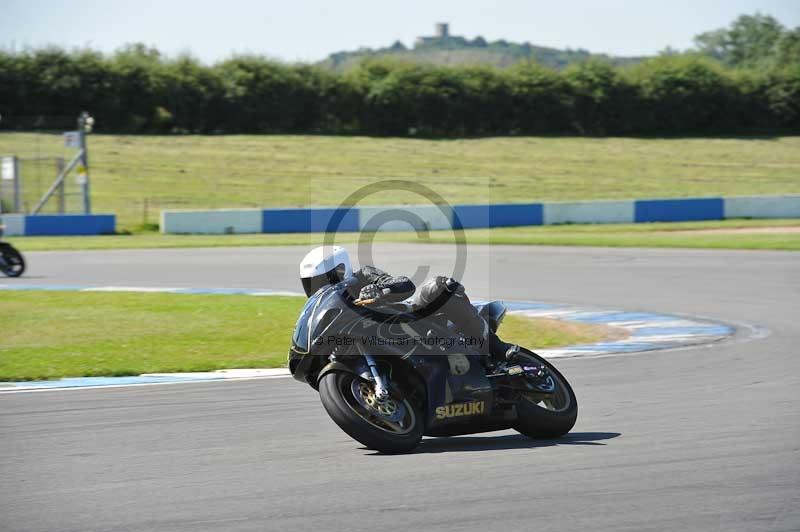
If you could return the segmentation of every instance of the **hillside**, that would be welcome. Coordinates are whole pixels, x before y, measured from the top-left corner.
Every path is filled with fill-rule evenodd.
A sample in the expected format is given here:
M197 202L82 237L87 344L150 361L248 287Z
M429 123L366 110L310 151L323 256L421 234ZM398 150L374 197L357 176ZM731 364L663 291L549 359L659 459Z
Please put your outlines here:
M388 47L372 49L362 48L356 51L343 51L332 54L319 64L334 71L346 71L365 59L390 57L405 60L445 65L486 64L499 67L506 67L521 61L535 61L540 64L559 69L594 58L601 59L615 65L634 64L646 58L642 57L618 57L601 54L593 54L583 49L559 49L534 45L528 42L516 43L500 40L490 42L479 36L471 40L461 36L450 35L446 24L439 24L436 29L438 34L430 37L419 37L411 48L398 41Z

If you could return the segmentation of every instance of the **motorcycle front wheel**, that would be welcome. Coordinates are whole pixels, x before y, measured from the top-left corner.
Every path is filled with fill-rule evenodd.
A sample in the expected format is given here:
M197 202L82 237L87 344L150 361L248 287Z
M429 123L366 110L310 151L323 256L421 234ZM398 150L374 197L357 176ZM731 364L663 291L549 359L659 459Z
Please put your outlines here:
M392 394L386 399L380 400L375 396L373 383L351 373L339 371L333 371L323 376L319 383L320 399L327 413L342 430L354 439L369 448L383 453L392 454L408 452L417 447L423 435L424 423L422 415L411 403L408 399Z
M7 277L19 277L25 271L25 262L21 254L16 249L9 245L3 245L0 248L4 264L0 265L0 268Z
M573 427L577 419L578 407L574 392L564 376L548 361L532 352L524 350L516 354L514 362L523 365L528 364L538 366L544 366L547 376L555 386L552 394L541 394L534 385L529 385L530 392L522 392L517 405L518 419L514 427L518 432L533 438L552 438L561 436L569 432Z

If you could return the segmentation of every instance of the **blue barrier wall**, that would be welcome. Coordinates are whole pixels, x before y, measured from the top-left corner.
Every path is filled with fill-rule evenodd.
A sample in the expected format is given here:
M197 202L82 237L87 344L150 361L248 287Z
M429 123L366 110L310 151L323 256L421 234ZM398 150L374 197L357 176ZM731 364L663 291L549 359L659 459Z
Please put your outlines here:
M747 217L758 218L781 217L800 217L800 196L756 196L748 197L629 200L484 205L457 205L452 208L452 228L474 228L524 226L564 223L615 223L692 221ZM260 211L262 233L325 232L334 218L338 221L338 232L355 232L370 228L370 219L383 230L450 229L451 223L447 209L442 213L437 206L370 206L350 208L272 209ZM171 223L171 219L179 220L181 211L163 211L161 230L166 233L189 232L184 224ZM199 219L194 227L200 232L208 223L202 220L203 211L196 211ZM396 210L407 212L406 221L399 221L393 218ZM223 211L205 211L212 217Z
M115 215L88 215L67 214L63 215L25 215L25 236L37 236L86 235L114 234L115 230Z
M238 209L199 211L162 211L161 230L166 233L240 233L254 232L275 233L326 232L333 222L339 232L357 232L365 229L370 219L390 216L394 210L406 211L415 223L390 221L380 230L449 229L452 215L452 228L475 228L525 226L560 223L665 222L716 220L731 218L800 218L800 195L713 198L662 199L484 205L457 205L443 213L437 206L378 206L354 208ZM0 217L0 223L6 223L6 235L88 235L111 234L116 230L115 215L19 215L5 214Z
M724 218L724 203L722 198L692 198L687 199L641 200L635 201L635 212L634 219L635 223L646 222L667 222L713 220L720 220Z
M543 225L543 204L509 204L487 205L458 205L453 208L453 227L463 229L474 228Z
M263 211L263 219L262 232L267 233L326 232L329 227L334 227L337 232L359 232L359 214L357 209L343 208L317 208L315 209L267 209Z

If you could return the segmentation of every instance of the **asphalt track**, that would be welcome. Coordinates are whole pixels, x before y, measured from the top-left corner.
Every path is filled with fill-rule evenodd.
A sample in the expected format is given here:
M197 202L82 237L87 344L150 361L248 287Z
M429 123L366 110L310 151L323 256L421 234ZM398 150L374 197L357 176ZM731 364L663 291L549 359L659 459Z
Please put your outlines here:
M712 346L628 356L558 361L559 367L573 383L581 406L575 431L561 440L531 441L508 432L444 439L425 439L416 455L378 456L350 440L326 416L313 390L288 379L9 394L0 396L0 529L21 531L268 530L687 530L800 531L800 325L800 253L568 248L471 247L464 279L469 291L477 297L528 299L705 316L739 325L735 338ZM30 275L24 283L65 284L298 288L294 273L302 248L285 248L29 253ZM376 261L390 271L413 271L420 261L437 271L448 270L452 249L448 246L380 246Z

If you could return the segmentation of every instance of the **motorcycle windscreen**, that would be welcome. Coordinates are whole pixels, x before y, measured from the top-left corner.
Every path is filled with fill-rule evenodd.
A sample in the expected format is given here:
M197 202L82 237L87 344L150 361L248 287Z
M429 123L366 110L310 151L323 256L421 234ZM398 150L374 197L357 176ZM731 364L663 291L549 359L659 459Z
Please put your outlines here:
M300 314L295 326L292 341L296 351L300 353L308 353L310 348L310 332L311 320L313 313L319 302L322 295L321 293L308 299Z

